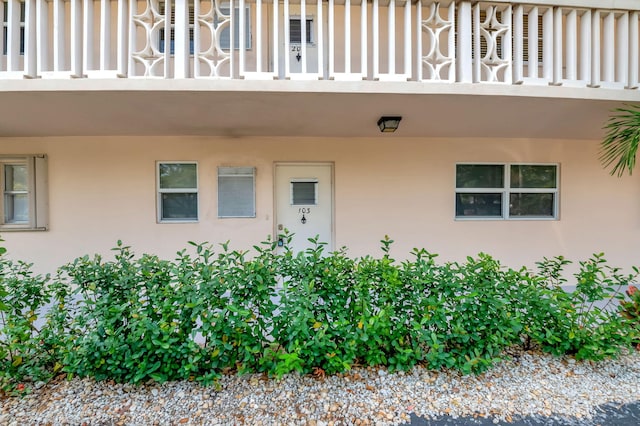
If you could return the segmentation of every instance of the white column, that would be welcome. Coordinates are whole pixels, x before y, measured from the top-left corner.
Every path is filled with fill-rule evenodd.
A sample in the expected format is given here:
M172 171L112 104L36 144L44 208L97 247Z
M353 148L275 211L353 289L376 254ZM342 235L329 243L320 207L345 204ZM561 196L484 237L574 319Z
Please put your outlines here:
M388 8L388 53L388 75L395 75L395 33L396 32L395 25L395 0L390 0Z
M563 74L563 12L560 7L556 7L553 12L554 29L553 56L553 84L558 85L562 84Z
M456 82L472 83L473 79L472 46L472 9L470 1L460 1L458 8L457 35L458 33L456 52L457 59L456 61L457 75Z
M93 29L94 15L93 0L83 0L83 37L84 41L83 48L83 69L86 71L93 70L93 44L94 46Z
M639 71L640 53L640 32L639 28L640 12L632 12L629 28L629 83L628 88L633 89L638 88L640 81Z
M600 84L600 63L601 55L600 51L601 47L600 40L600 10L595 10L592 14L592 21L591 42L592 46L591 53L591 78L590 85L597 88Z
M65 51L64 47L65 39L65 24L64 13L65 13L63 0L54 0L53 13L53 71L62 71L64 68L64 57Z
M36 0L25 0L25 40L24 63L25 75L26 77L35 78L37 75L37 63L36 40ZM0 39L0 47L2 45Z
M538 45L539 36L538 23L539 10L536 5L528 14L528 59L528 77L533 78L538 78L539 58L539 52Z
M566 58L565 69L566 67L565 76L567 80L575 81L578 80L577 65L578 52L577 39L578 30L577 29L577 11L572 8L566 16L566 38L565 42L566 50L565 56Z
M522 5L516 5L513 11L513 37L514 41L513 78L512 82L515 84L522 84L524 76L523 70L524 62L523 58L524 54L524 9Z
M480 17L480 5L476 3L473 7L473 29L474 27L473 36L473 52L474 56L473 63L473 82L476 83L481 80L481 63L482 59L481 54L481 39L480 24L481 26ZM470 24L470 28L472 27Z
M174 78L182 79L189 77L189 42L189 6L187 0L175 0L174 51ZM170 30L165 33L165 38L170 38Z
M507 62L507 67L505 71L504 82L508 83L512 83L513 73L513 59L512 40L513 32L512 13L512 6L510 5L505 8L503 19L507 27L507 33L505 38L504 36L503 47L503 52L504 58Z
M256 29L254 38L255 42L256 60L256 72L261 74L262 70L262 62L264 58L262 56L262 45L263 41L262 36L262 0L256 0Z
M111 0L101 0L100 38L100 70L109 70L111 67L110 59L111 45Z
M8 26L7 33L7 71L20 71L20 4L17 0L8 0L7 11L7 22Z
M279 32L279 9L278 5L280 0L273 0L273 63L273 72L274 78L279 76L279 40L278 36Z
M372 48L373 78L378 80L379 76L379 0L373 0L372 20L373 22L372 34L373 38L372 42L373 42Z
M367 0L362 0L361 5L361 74L363 79L367 79L368 75L368 50L367 52L368 42L367 37L368 31L367 8Z
M170 75L170 68L171 46L171 26L173 11L173 4L172 0L165 0L165 11L164 34L165 34L164 47L163 77L167 79ZM176 44L174 38L174 51ZM137 1L132 0L133 4Z
M335 71L335 27L334 23L335 21L334 0L329 0L328 5L328 66L328 70L329 78L333 78Z
M307 51L306 28L307 24L306 15L306 0L301 0L300 9L300 16L301 46L301 53L302 57L301 62L301 72L303 75L307 74Z
M418 0L416 6L416 29L417 33L416 42L416 62L417 66L416 73L416 81L422 81L423 79L422 50L423 49L422 42L422 1Z
M345 0L344 25L344 60L345 68L344 70L345 74L349 74L351 71L351 27L350 23L351 13L351 5L350 0Z
M83 77L82 60L82 38L83 32L81 4L81 0L71 0L70 11L70 34L71 38L70 55L70 67L71 75L75 77Z
M404 73L407 79L410 79L412 75L412 50L411 35L412 31L411 12L411 0L406 0L405 4L404 15Z
M587 83L585 84L591 84L592 52L592 39L591 35L592 27L592 15L590 9L582 14L580 21L580 57L578 73L578 79Z
M284 72L285 78L290 78L290 18L289 1L285 0L283 5L284 9ZM241 68L243 68L243 64L241 61ZM239 1L244 2L244 0Z
M554 44L554 16L552 8L548 8L543 15L543 77L550 82L553 81Z
M121 77L125 77L127 72L127 33L128 35L127 27L128 17L126 5L127 4L126 0L118 0L117 11L117 54L116 61L117 59L117 74Z
M617 19L616 32L616 59L615 63L616 71L616 81L619 83L623 83L625 87L629 86L628 74L629 68L628 64L629 60L629 12L623 12L621 16Z
M37 26L36 30L37 34L37 44L38 48L37 59L37 74L41 75L43 71L46 71L48 67L49 56L48 41L49 30L48 7L46 0L36 0L36 14Z
M602 59L603 71L602 80L605 82L615 82L615 21L614 12L610 11L605 13L605 16L603 20L602 36L603 44L603 55Z
M324 56L323 23L322 0L317 0L317 26L316 24L317 32L317 38L316 42L317 52L318 76L320 79L324 78Z

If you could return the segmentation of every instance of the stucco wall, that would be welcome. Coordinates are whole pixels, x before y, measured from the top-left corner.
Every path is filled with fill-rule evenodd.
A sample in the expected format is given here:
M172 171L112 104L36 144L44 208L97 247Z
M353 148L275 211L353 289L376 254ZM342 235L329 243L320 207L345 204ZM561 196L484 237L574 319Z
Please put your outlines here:
M190 240L216 242L231 240L234 248L248 248L273 232L273 170L275 161L329 161L335 163L335 247L348 246L352 255L378 254L379 240L386 234L395 240L392 254L398 258L406 257L413 247L424 247L446 259L460 259L480 251L490 253L511 266L531 265L544 256L564 255L573 259L584 259L594 252L604 251L613 264L625 267L640 263L636 250L640 235L640 182L637 177L614 178L601 168L597 159L598 141L559 140L414 139L391 137L387 138L363 139L236 138L232 139L185 137L142 138L137 137L99 138L95 137L0 139L0 154L48 154L49 161L50 230L45 232L1 232L12 257L35 262L38 271L50 271L77 256L98 252L107 254L118 238L133 246L137 253L150 252L170 258ZM455 221L454 216L455 166L456 162L529 162L558 163L560 167L560 194L559 221L508 220ZM156 163L160 161L198 160L200 221L194 224L158 224L156 220ZM256 219L217 219L216 170L218 166L256 166Z

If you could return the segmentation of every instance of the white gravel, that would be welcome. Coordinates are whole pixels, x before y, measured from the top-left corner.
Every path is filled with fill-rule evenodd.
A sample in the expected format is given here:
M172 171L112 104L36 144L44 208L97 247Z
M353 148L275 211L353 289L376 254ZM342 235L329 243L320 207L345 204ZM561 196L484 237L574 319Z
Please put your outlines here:
M610 403L626 403L640 400L640 351L616 359L596 363L578 362L569 357L558 358L543 354L524 353L502 363L480 376L462 376L455 372L436 372L417 367L410 371L390 374L380 368L357 368L346 374L323 378L289 374L279 381L260 375L224 376L217 387L204 387L192 382L176 382L136 386L76 379L70 381L60 378L24 397L0 397L0 424L17 425L31 424L76 425L90 424L135 425L205 424L210 425L246 424L251 425L384 425L408 423L411 413L427 418L441 415L489 417L497 422L528 415L568 417L586 421L595 416L595 406Z

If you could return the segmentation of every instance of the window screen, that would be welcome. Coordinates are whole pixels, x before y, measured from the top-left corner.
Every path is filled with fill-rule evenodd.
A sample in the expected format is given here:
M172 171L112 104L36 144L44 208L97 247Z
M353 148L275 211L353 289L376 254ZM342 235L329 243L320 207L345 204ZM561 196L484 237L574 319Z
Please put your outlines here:
M222 218L227 217L255 217L255 168L249 167L218 167L218 216Z
M289 20L290 24L290 43L295 44L300 44L302 41L302 22L301 18L293 18ZM313 43L312 37L313 31L312 32L313 19L306 18L306 24L305 33L306 43Z
M317 181L292 181L291 183L292 205L317 205Z

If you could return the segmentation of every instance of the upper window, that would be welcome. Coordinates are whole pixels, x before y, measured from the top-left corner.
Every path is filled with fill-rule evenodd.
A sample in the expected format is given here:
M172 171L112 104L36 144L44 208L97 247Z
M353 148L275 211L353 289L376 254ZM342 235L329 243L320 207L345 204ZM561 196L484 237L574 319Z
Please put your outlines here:
M290 42L292 44L302 44L302 20L300 16L290 18L289 24ZM313 27L313 18L307 17L305 27L305 39L307 44L314 44L313 35L314 34Z
M218 167L218 216L222 218L233 217L256 217L255 200L255 168L249 167Z
M47 226L47 165L45 156L31 156L0 156L0 184L2 188L1 208L2 214L0 224L0 230L45 230Z
M198 220L198 191L197 164L194 162L160 162L158 165L158 175L157 179L158 195L158 220L161 222L194 222Z
M557 219L558 201L558 165L512 164L457 164L456 169L456 197L455 202L456 218L524 219L528 218L541 219Z
M194 2L191 0L189 2L189 54L194 55L194 24L195 20L194 7ZM229 50L231 42L230 37L230 26L226 25L219 33L219 45L222 50ZM240 17L239 8L236 7L234 11L234 49L239 50L240 28ZM250 49L251 45L250 26L249 24L250 20L249 7L245 7L245 48ZM171 13L171 17L169 47L169 53L173 55L175 52L175 13ZM165 28L159 29L158 48L160 53L164 53L165 49ZM229 3L225 3L220 9L220 13L228 16L230 13ZM159 3L159 13L166 16L165 2L163 1ZM214 13L214 25L218 26L218 15Z
M9 21L8 16L9 10L8 6L8 2L2 2L2 20L1 24L2 38L2 54L7 56L8 48L8 23ZM25 42L25 2L20 2L19 13L19 23L20 27L19 32L19 54L24 56ZM14 8L14 13L18 13L17 12Z
M291 181L291 205L317 205L318 189L318 181L315 179L297 179Z

